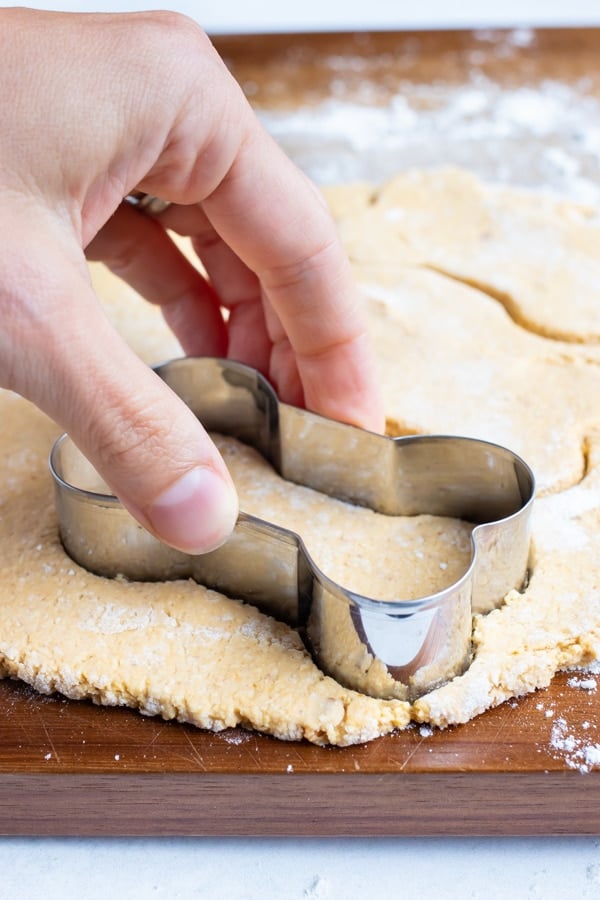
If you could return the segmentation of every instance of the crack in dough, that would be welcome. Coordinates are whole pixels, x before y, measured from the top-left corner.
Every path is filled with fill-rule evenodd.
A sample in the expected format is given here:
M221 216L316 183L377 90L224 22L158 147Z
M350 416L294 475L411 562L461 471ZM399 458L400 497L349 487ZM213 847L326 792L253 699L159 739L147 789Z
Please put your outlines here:
M335 188L328 193L351 257L357 263L427 266L446 273L451 277L479 287L502 303L523 328L552 340L591 344L600 343L600 223L596 210L537 192L485 184L472 174L454 168L429 171L410 170L379 188L361 208L351 206L346 192L338 202Z
M386 413L393 433L451 433L486 439L509 447L524 457L536 472L539 496L567 489L581 480L585 467L581 446L597 420L597 398L600 394L600 369L576 355L571 365L561 355L560 343L555 356L550 352L547 341L516 326L501 306L480 291L426 269L410 266L391 268L364 264L355 267L356 277L367 299L371 330L380 362Z
M477 279L465 277L433 264L424 264L423 268L437 273L449 279L473 288L498 302L515 324L524 330L550 340L560 340L560 337L549 334L534 321L526 319L523 315L513 296L504 292L499 291L489 284Z

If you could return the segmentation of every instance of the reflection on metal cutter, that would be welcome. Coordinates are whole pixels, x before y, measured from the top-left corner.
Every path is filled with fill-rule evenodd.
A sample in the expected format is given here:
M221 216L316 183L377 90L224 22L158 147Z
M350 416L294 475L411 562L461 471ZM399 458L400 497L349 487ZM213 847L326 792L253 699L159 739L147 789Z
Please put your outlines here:
M523 460L507 448L471 438L430 435L388 438L281 403L266 380L256 370L227 360L188 358L164 363L155 371L189 406L207 429L231 435L256 448L284 478L387 515L408 516L425 513L473 521L471 565L458 581L436 594L415 600L380 600L359 595L330 580L313 562L299 535L242 512L231 538L221 548L201 556L191 556L164 545L138 525L114 496L98 491L88 476L96 475L66 434L57 440L50 457L62 541L69 555L88 570L107 577L121 575L133 580L164 580L190 577L203 584L256 605L265 612L303 629L309 649L322 669L348 687L378 697L416 698L464 671L470 660L472 614L498 607L509 590L521 588L527 573L530 517L535 488L534 475Z

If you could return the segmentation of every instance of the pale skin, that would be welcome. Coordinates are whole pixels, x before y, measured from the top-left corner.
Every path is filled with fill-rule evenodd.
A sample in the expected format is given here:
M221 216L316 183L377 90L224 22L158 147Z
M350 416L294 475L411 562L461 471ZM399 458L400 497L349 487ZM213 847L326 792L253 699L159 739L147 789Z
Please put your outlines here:
M69 432L134 517L164 541L188 552L203 553L223 543L233 527L238 509L234 487L217 449L191 412L129 349L108 322L90 284L85 258L100 259L153 303L158 304L187 354L227 356L259 368L270 380L283 400L374 431L383 428L383 414L363 312L334 225L317 191L265 133L207 37L196 24L176 14L76 15L0 9L0 108L4 109L0 146L0 385L25 395ZM123 200L135 188L172 201L172 206L155 218L144 216ZM174 245L166 229L190 236L209 278L205 281Z

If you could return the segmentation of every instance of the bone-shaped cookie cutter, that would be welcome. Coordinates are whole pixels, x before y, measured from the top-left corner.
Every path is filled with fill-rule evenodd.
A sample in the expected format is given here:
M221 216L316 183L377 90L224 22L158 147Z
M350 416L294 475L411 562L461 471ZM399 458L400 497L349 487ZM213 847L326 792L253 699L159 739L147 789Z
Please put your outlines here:
M416 436L388 438L281 403L268 383L256 370L232 361L185 358L160 365L155 371L190 407L207 429L233 436L255 447L285 479L386 514L409 516L422 513L462 518L477 524L471 535L472 557L468 569L454 584L432 595L414 600L380 600L362 596L334 582L315 565L299 535L242 512L231 538L220 548L203 556L191 556L164 545L137 524L114 496L97 489L96 474L66 434L55 443L50 458L61 537L68 554L89 571L109 577L120 575L132 580L164 580L190 577L203 584L246 601L304 631L310 649L321 668L347 686L374 696L413 699L458 675L470 664L472 612L486 612L499 605L509 590L521 587L527 574L530 514L536 485L528 464L510 450L481 440L449 436Z

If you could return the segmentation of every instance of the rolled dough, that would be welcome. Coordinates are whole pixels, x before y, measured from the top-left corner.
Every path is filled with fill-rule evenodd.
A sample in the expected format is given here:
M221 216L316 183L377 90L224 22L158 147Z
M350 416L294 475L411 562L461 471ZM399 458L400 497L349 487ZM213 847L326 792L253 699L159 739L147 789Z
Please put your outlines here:
M57 427L29 404L10 392L0 392L0 675L20 677L41 691L132 707L215 730L241 724L284 738L344 745L366 741L417 720L443 726L464 721L509 698L548 684L557 668L590 662L600 651L600 343L600 226L589 209L538 195L485 185L463 171L408 172L376 191L364 185L330 190L328 196L367 302L372 331L380 362L390 432L453 432L499 441L520 452L534 467L541 487L534 514L531 581L523 594L513 592L499 610L474 620L474 661L466 673L414 703L375 700L345 689L318 671L295 632L248 606L191 583L131 584L94 577L71 562L59 543L46 458ZM467 528L459 523L427 517L390 522L285 484L251 451L229 442L222 448L239 484L243 507L302 532L323 569L357 590L424 593L453 579L467 558ZM181 353L156 311L101 268L93 266L92 277L110 316L141 357L153 363ZM353 546L342 546L337 536L361 530Z

